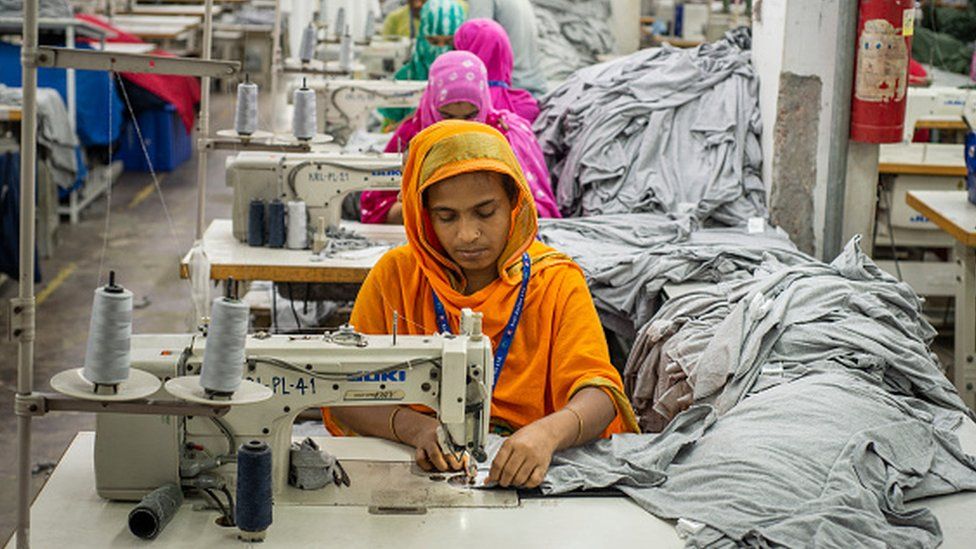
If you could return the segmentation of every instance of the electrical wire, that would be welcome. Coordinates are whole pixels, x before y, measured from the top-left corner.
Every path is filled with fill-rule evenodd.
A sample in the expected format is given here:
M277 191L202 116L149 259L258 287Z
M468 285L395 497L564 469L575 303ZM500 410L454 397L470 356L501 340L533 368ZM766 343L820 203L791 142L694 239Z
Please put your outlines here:
M891 219L892 215L892 210L891 193L885 193L886 201L886 215L885 215L888 232L889 240L892 256L896 270L897 276L899 282L904 282L896 247L895 238Z
M236 454L237 450L236 445L236 438L228 425L219 418L215 417L211 417L209 418L225 437L228 443L228 454L221 456L218 459L222 461L228 458L232 460L236 460Z
M302 324L300 320L299 316L295 307L294 295L291 283L287 282L287 287L289 295L289 302L292 313L296 322L297 330L300 332L302 329Z
M97 278L97 286L102 284L105 260L107 253L111 223L110 225L112 202L112 190L114 185L112 179L113 152L111 134L113 127L112 91L117 75L115 72L108 72L108 91L107 95L108 105L108 119L109 137L107 146L108 151L107 175L108 179L106 185L106 211L104 223L102 248L100 252L98 273Z

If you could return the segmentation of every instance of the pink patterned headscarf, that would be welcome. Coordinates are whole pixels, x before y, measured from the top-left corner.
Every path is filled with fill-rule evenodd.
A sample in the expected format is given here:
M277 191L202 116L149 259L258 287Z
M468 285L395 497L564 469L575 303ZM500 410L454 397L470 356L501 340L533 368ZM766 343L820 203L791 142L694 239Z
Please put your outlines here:
M464 51L453 51L441 54L431 66L427 86L416 112L399 126L386 148L386 152L401 152L406 149L411 138L425 128L444 119L439 110L446 105L461 102L468 102L478 108L478 113L472 120L485 123L499 130L508 140L528 182L540 217L560 217L550 182L549 173L540 147L528 122L508 110L496 110L492 105L488 87L487 71L481 60L472 53ZM397 193L389 191L368 191L361 195L361 220L366 223L384 223L389 211L396 202Z
M487 68L490 95L494 108L512 111L527 120L530 124L535 121L540 111L537 101L528 91L512 87L513 51L509 38L503 26L490 19L471 19L460 26L454 36L454 49L472 52L479 57Z

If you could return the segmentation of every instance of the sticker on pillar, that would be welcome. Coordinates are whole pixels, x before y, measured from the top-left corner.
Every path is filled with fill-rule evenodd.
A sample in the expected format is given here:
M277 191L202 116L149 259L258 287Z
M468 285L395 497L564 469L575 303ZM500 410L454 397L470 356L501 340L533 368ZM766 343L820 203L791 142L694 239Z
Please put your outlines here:
M902 30L902 35L906 37L910 37L914 35L915 13L915 8L904 9L903 15Z
M855 95L858 100L868 102L879 102L900 101L905 96L908 55L905 40L891 23L883 19L874 19L866 22L858 42L859 51L856 74Z

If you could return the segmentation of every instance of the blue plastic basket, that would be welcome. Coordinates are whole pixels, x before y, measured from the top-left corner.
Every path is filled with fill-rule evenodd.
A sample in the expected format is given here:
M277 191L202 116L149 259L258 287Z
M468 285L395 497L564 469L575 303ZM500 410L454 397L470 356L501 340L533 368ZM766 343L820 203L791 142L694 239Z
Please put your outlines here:
M192 141L176 111L172 105L166 105L163 109L143 111L137 118L153 168L158 172L172 171L189 159L192 153ZM126 171L148 172L149 168L142 150L134 124L129 120L123 131L117 156L122 160Z

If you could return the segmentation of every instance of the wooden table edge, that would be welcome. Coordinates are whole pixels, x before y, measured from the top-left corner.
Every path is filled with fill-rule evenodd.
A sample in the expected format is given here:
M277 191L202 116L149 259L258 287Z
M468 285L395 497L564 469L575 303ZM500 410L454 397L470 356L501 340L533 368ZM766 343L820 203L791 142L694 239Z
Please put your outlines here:
M923 214L930 220L958 241L963 244L970 247L976 247L976 234L967 232L950 220L931 208L912 193L908 192L906 195L906 201L907 205Z
M211 266L210 279L215 280L223 280L230 278L243 281L262 280L270 280L274 282L317 283L363 283L371 269L358 267L298 266L266 266L221 264ZM180 268L180 277L184 279L189 278L189 267L187 263L181 261Z
M967 177L967 170L965 166L927 165L892 163L885 163L883 162L878 164L878 170L879 174L905 175L929 175L959 177Z

